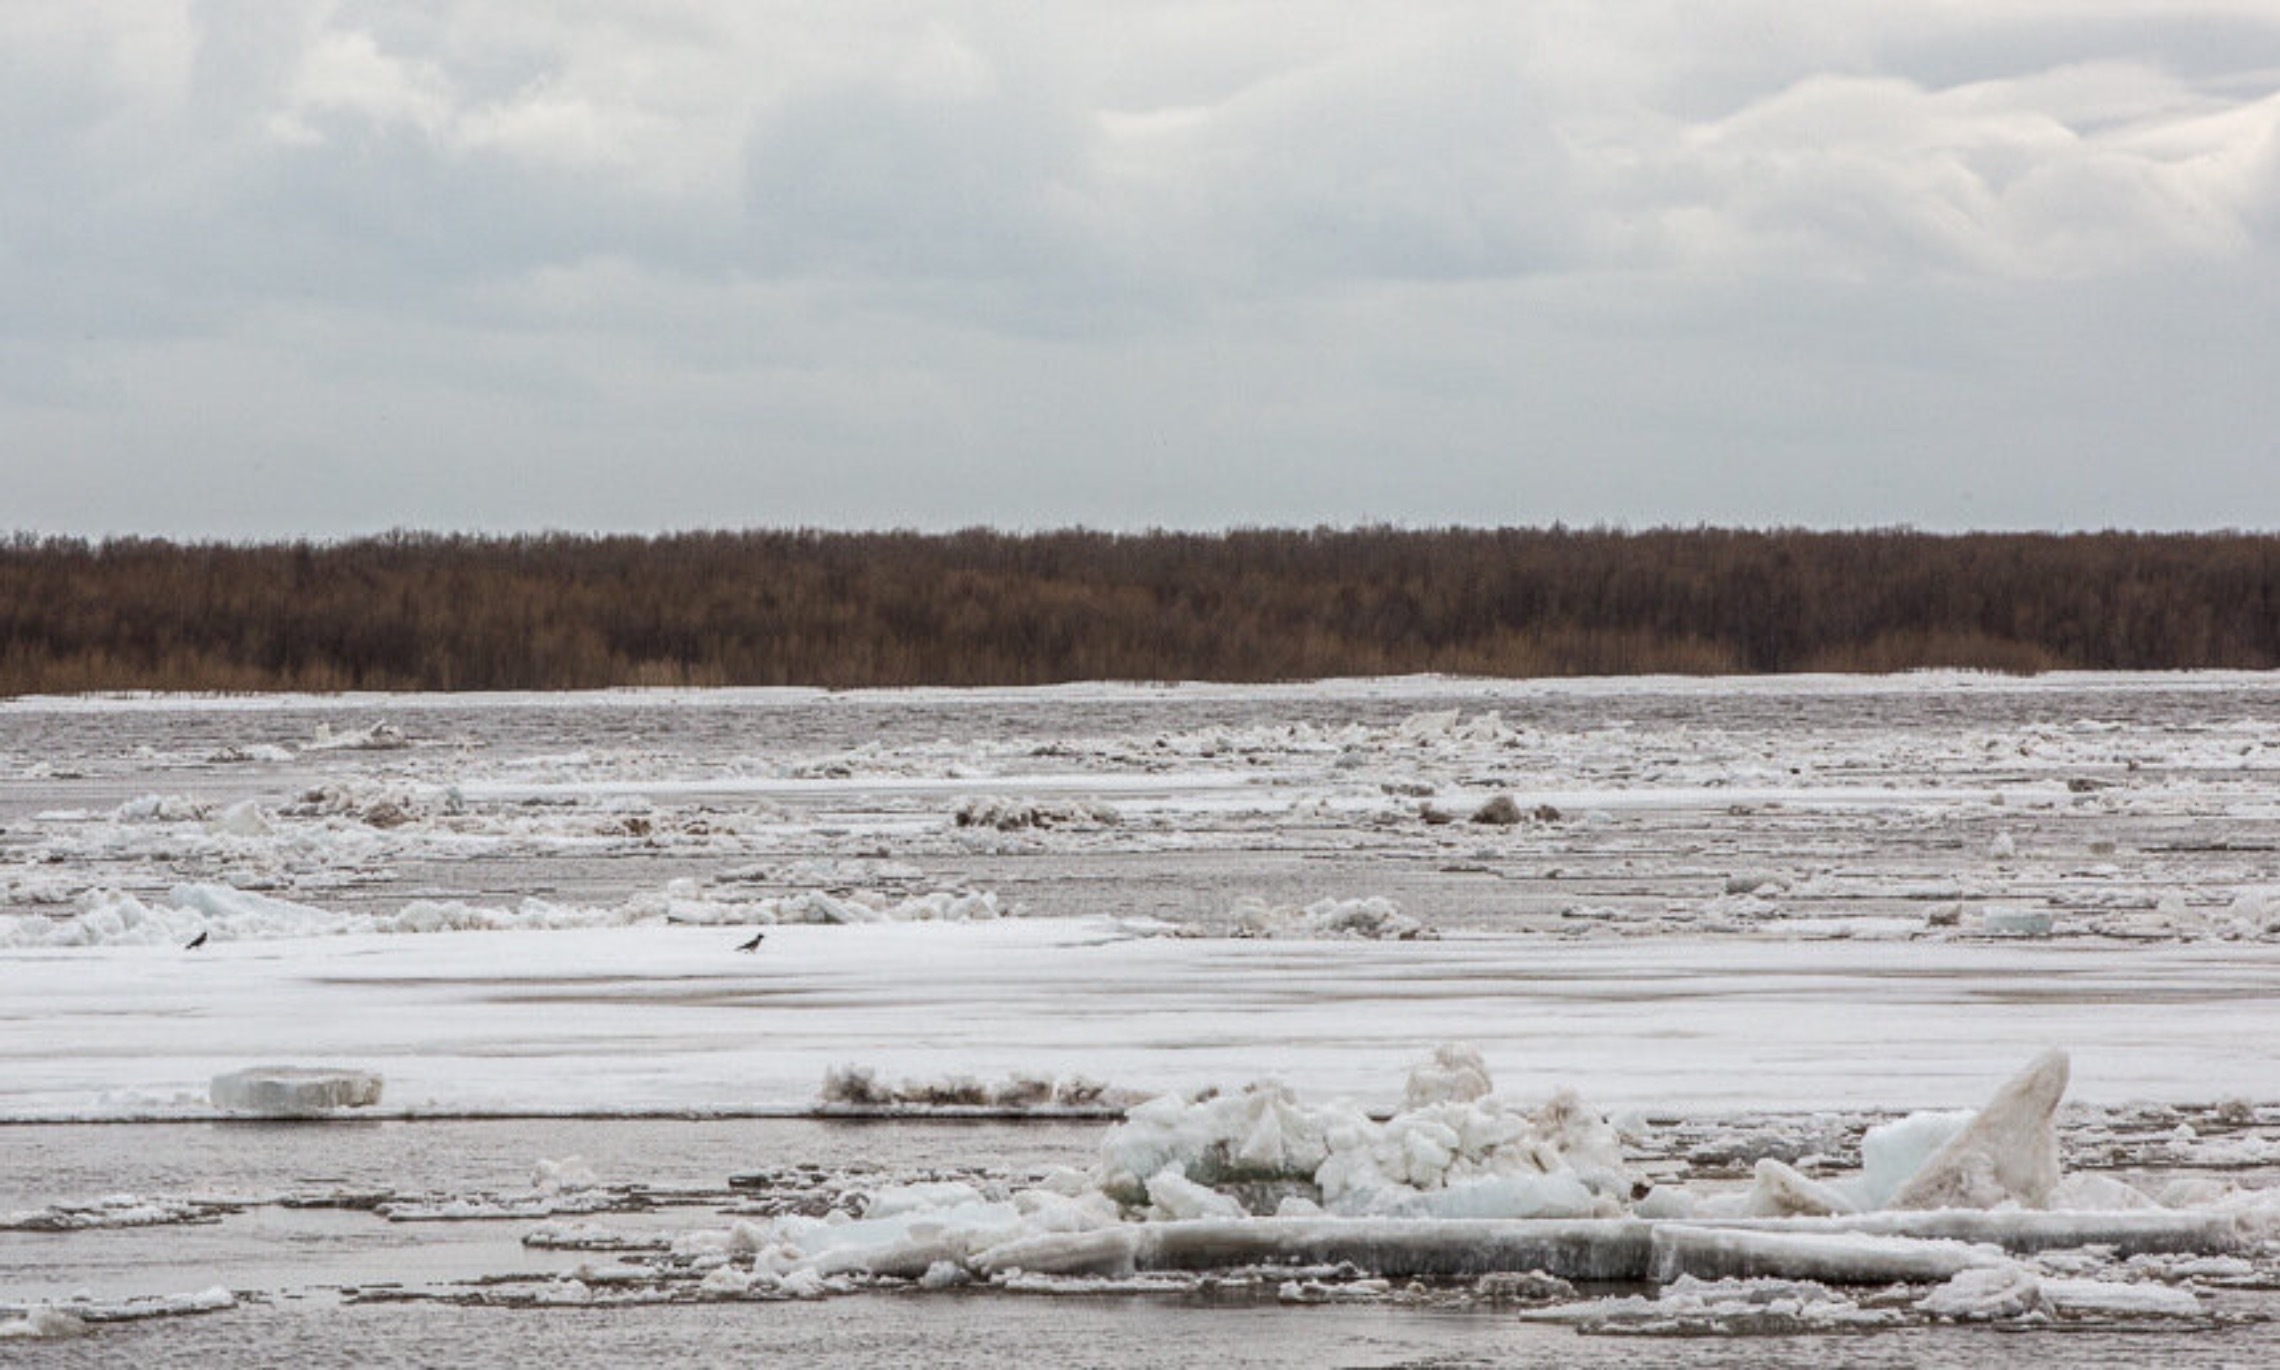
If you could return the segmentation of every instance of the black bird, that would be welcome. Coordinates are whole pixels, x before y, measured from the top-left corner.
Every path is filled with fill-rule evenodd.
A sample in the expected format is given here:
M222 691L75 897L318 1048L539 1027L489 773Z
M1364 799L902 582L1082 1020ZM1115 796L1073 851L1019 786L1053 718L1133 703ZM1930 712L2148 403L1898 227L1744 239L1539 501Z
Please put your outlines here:
M207 930L202 930L183 949L188 950L194 950L204 946L208 939L208 934Z
M736 950L749 953L758 951L765 938L765 932L756 932L750 940L738 946Z

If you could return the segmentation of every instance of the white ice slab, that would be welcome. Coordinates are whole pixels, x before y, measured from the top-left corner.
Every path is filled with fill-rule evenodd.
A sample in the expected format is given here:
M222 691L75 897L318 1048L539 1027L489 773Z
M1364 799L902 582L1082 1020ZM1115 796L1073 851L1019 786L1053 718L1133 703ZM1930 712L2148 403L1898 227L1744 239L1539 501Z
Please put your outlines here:
M226 1112L271 1117L321 1117L344 1109L373 1107L381 1101L383 1078L375 1072L344 1068L273 1065L251 1067L217 1075L210 1081L209 1096L214 1106Z

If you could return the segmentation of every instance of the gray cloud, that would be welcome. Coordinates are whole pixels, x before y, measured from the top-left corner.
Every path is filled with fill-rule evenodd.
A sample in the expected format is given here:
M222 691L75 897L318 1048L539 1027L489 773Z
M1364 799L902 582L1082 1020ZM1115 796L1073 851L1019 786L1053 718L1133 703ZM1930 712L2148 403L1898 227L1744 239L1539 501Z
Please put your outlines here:
M0 444L14 520L31 529L271 536L393 527L666 527L729 523L1216 525L1321 520L1912 523L1938 527L2252 524L2277 504L2273 225L2280 198L2280 21L2264 3L2010 0L1894 7L1133 3L1045 11L848 4L806 14L706 0L528 5L263 2L37 6L0 10Z

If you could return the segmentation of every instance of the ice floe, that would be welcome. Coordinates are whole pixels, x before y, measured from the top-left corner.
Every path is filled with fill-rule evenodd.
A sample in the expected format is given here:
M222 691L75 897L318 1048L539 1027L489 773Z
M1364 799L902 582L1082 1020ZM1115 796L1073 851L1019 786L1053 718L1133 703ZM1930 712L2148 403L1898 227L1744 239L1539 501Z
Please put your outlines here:
M319 1118L347 1109L369 1108L380 1103L384 1079L378 1072L350 1068L273 1065L244 1068L214 1076L208 1091L215 1107L225 1112L275 1118Z
M81 1202L61 1203L35 1210L0 1213L0 1231L64 1232L116 1228L160 1226L216 1221L228 1207L217 1203L119 1193Z
M0 1306L0 1339L37 1340L71 1338L86 1334L97 1324L127 1322L219 1312L238 1307L238 1298L232 1291L219 1285L192 1292L140 1297L121 1300L100 1300L89 1294L24 1308L18 1316L7 1318L5 1306Z

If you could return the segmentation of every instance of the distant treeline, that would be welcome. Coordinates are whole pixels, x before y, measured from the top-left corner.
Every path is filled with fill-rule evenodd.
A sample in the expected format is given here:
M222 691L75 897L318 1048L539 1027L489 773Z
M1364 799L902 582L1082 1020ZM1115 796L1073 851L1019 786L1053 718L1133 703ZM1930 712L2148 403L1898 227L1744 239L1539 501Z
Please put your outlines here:
M1083 679L1252 681L1432 671L1496 676L1890 670L1941 665L2007 671L2280 666L2280 538L2245 534L1932 535L1908 532L1369 529L1210 534L745 532L639 537L395 535L336 544L233 545L19 538L0 545L0 694L118 690L542 689L661 684L834 686L1027 684Z

